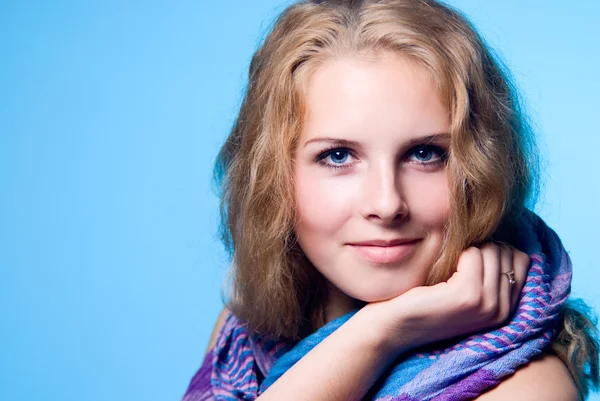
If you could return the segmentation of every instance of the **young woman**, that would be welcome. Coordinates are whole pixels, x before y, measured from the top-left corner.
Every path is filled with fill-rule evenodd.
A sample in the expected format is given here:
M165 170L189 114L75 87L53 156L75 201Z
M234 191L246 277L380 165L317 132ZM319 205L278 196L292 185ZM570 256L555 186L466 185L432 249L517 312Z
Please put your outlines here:
M223 240L232 254L232 288L226 306L215 327L204 363L192 381L184 400L233 399L286 400L467 400L575 400L585 397L590 387L598 386L598 344L594 328L586 314L567 303L570 285L570 260L555 232L526 207L535 193L536 173L535 147L508 76L464 17L435 0L303 1L287 7L251 61L248 90L235 125L218 158L215 175L222 187Z

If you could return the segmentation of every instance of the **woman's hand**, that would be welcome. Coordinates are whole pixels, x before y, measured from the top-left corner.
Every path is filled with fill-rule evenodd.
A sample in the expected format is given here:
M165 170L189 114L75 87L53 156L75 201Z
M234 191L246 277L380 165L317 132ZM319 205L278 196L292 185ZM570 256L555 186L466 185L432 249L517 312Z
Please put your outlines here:
M509 245L490 242L479 248L470 246L461 254L457 266L457 270L448 281L429 287L416 287L399 296L389 300L371 303L362 308L359 313L371 314L369 319L384 337L382 343L390 352L399 354L413 348L430 343L499 326L510 316L517 306L521 291L525 282L530 263L530 259L528 255ZM510 286L508 277L502 272L509 272L514 270L515 284Z

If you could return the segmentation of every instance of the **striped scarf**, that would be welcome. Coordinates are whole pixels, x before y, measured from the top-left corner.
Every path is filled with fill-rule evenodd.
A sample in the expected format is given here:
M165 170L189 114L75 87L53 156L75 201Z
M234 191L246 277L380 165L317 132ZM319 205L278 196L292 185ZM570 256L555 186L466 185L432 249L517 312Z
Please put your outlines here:
M516 312L505 325L494 330L465 337L449 345L434 344L398 358L384 373L374 385L364 399L379 401L414 401L418 400L459 401L472 399L498 384L504 378L539 354L550 344L559 321L559 314L570 292L571 274L571 261L556 233L535 213L530 212L524 220L522 237L512 244L530 256L531 264ZM183 401L215 401L254 400L303 356L357 312L355 310L330 322L298 343L292 343L249 334L242 323L232 314L228 315L220 331L215 345L208 353L201 368L192 379Z

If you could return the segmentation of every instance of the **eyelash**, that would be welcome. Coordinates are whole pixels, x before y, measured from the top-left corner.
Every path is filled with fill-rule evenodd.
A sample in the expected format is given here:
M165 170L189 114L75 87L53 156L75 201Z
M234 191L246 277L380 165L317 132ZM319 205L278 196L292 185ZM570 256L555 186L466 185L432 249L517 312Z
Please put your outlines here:
M440 166L446 163L448 155L445 149L435 145L425 144L420 144L409 150L408 154L411 155L418 151L425 150L432 151L439 155L439 159L431 162L422 162L420 161L414 162L420 165L430 167L435 167ZM328 168L339 170L351 167L353 164L341 164L339 165L326 163L324 160L329 156L337 151L346 152L351 155L355 152L348 148L336 146L331 146L322 151L315 161L320 164Z

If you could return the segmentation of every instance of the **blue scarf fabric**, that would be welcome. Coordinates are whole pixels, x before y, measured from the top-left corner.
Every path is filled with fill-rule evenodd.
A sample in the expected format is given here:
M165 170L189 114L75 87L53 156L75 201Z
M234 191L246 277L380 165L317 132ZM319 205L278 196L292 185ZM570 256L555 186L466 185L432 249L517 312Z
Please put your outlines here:
M531 212L524 221L522 235L513 245L530 255L531 264L517 309L507 324L493 330L464 337L448 345L432 344L400 357L387 369L370 391L366 399L378 401L415 401L419 400L456 401L473 399L498 384L505 377L540 354L551 342L559 320L559 315L570 293L571 273L571 261L558 236L540 217ZM254 400L308 352L355 314L356 310L330 322L296 344L248 334L242 323L233 315L228 316L215 345L205 362L206 380L196 388L203 388L207 400ZM190 385L186 401L196 400Z

